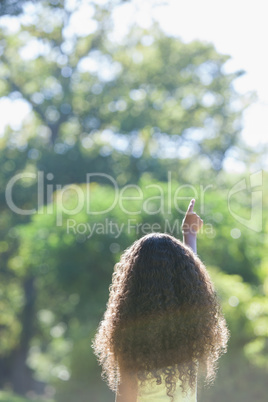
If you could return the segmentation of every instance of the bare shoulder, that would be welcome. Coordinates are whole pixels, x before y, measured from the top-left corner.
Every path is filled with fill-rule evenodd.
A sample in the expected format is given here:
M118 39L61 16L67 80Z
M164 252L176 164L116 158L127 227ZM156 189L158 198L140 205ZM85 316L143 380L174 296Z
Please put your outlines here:
M124 368L124 364L122 360L120 358L119 361L119 366L120 378L119 383L117 389L115 402L136 402L137 400L138 388L138 384L136 375L132 374L131 374Z

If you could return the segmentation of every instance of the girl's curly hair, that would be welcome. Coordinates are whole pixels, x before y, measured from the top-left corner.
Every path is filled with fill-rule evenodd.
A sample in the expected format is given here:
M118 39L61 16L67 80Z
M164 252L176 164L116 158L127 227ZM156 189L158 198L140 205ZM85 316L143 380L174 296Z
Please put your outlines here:
M123 253L119 263L115 265L107 308L93 341L92 347L102 367L102 377L108 382L108 386L115 392L120 378L119 363L123 362L124 369L131 374L135 374L142 385L149 379L155 378L158 384L164 379L168 397L173 397L177 382L180 378L183 391L196 388L197 368L204 368L206 373L206 382L214 380L217 360L225 352L229 334L212 282L204 265L191 249L172 236L160 233L152 233L141 238Z

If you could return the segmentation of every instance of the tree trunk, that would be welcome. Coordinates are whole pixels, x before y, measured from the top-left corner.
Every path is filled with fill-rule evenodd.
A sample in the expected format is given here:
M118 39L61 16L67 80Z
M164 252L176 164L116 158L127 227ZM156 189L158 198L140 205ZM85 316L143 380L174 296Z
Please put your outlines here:
M34 276L29 276L23 283L25 302L23 310L20 318L22 326L19 345L13 352L6 371L6 380L12 387L13 391L21 395L24 395L31 390L37 393L43 393L45 384L37 382L33 378L33 371L27 366L26 362L30 345L30 342L34 333L34 321L35 307L36 293L34 280Z

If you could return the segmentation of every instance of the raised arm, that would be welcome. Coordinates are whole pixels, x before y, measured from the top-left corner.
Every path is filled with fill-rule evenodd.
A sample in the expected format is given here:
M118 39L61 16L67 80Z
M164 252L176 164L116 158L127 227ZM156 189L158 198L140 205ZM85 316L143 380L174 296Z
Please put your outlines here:
M183 243L188 246L191 247L194 252L197 253L197 244L196 240L197 236L197 232L199 231L203 224L203 220L193 211L195 202L195 199L192 199L190 203L186 212L186 214L182 223Z

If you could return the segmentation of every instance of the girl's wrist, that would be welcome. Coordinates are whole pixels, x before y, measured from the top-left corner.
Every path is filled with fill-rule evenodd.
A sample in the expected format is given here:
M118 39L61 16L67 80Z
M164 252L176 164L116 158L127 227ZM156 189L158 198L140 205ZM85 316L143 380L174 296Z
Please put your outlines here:
M195 253L197 253L197 238L196 234L188 233L183 233L183 243L191 248L194 252Z
M197 236L197 232L193 231L192 232L188 230L182 230L182 233L184 237L189 237L196 238Z

